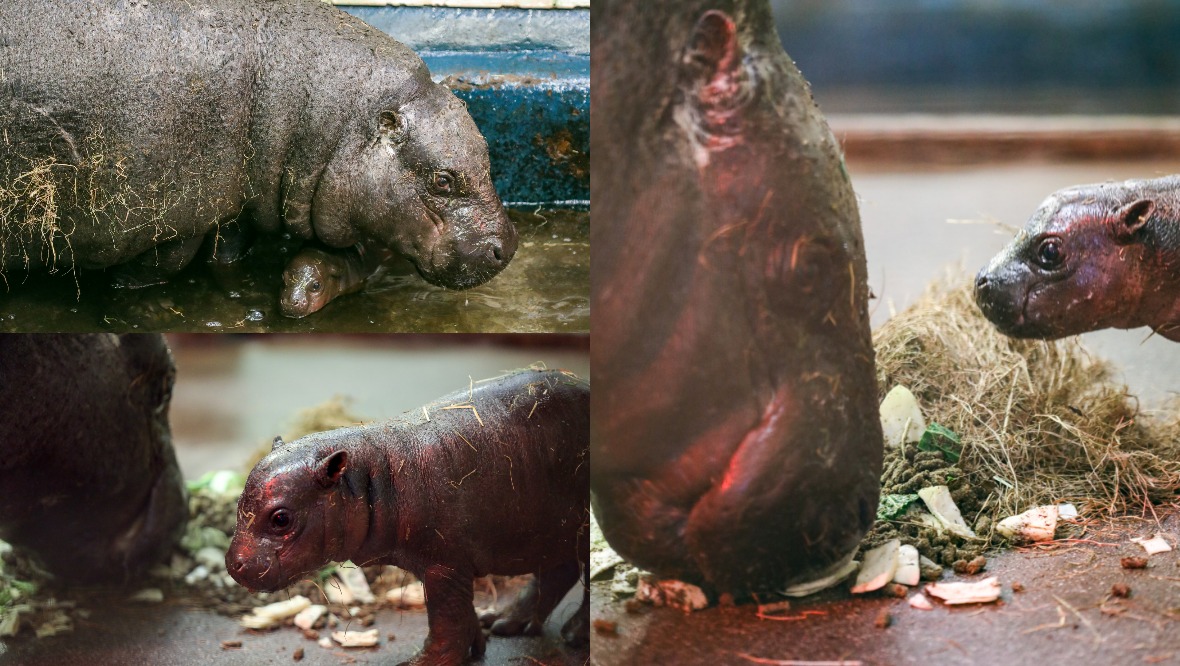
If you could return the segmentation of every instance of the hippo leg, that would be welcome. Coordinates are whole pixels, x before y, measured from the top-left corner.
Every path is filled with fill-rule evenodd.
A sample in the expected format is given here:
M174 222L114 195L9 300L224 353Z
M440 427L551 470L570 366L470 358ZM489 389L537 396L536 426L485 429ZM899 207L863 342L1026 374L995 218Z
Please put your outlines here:
M442 565L433 565L428 567L422 579L427 600L428 634L423 652L410 661L398 666L459 666L466 661L468 654L477 658L483 655L486 645L486 639L475 613L473 603L473 575L469 572L455 569Z
M583 566L583 601L577 612L566 621L561 630L561 634L566 643L573 647L580 647L589 644L590 620L590 601L589 568Z
M224 267L236 263L246 255L252 247L255 235L251 227L246 226L238 220L234 220L220 224L207 234L209 246L209 258L214 267Z
M571 560L538 573L520 593L507 609L491 625L492 634L504 636L527 635L538 635L542 633L545 620L572 586L579 578L581 567L577 560ZM483 619L485 622L494 618L486 614Z
M166 282L168 278L188 265L199 251L204 239L201 235L192 238L167 241L138 256L136 260L119 268L112 283L113 287L135 289Z

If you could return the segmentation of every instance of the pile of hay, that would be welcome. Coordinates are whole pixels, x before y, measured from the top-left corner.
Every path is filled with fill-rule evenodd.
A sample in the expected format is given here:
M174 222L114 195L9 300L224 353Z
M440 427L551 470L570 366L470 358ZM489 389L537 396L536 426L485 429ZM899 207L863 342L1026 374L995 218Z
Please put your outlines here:
M973 300L969 279L933 285L919 302L884 325L874 334L880 395L899 383L908 387L918 399L927 421L949 427L962 438L962 458L955 467L977 502L960 507L969 524L977 524L980 518L999 519L1041 504L1073 502L1085 513L1104 517L1147 510L1150 504L1172 500L1180 486L1180 422L1152 422L1140 415L1137 400L1121 385L1111 382L1109 364L1091 356L1075 338L1054 342L1011 339L999 333L980 313Z

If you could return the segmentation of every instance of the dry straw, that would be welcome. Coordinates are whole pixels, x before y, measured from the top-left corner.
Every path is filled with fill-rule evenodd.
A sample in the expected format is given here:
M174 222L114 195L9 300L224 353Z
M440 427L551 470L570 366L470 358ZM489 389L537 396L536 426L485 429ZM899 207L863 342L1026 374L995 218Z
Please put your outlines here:
M1040 504L1070 501L1091 512L1105 516L1149 511L1149 504L1172 500L1180 486L1180 425L1176 420L1156 421L1141 416L1136 398L1128 394L1125 386L1112 382L1109 363L1091 356L1075 338L1054 342L1012 339L999 333L980 313L973 300L969 279L933 285L918 303L882 326L874 335L881 395L896 384L907 385L919 400L928 422L937 422L962 435L963 458L959 465L971 485L993 488L982 513L995 520Z

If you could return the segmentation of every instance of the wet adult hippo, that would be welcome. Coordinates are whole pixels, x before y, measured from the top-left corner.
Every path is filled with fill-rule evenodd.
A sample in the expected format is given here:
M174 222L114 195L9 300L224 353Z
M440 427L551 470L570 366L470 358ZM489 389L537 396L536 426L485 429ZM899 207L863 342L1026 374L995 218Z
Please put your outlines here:
M283 271L284 287L280 295L280 306L285 317L302 318L320 310L337 297L360 291L369 277L376 271L387 256L381 251L370 249L358 244L354 247L340 250L334 250L313 246L301 249Z
M876 515L882 444L867 307L866 267L856 202L839 148L800 74L779 44L766 0L722 0L646 3L595 0L591 9L595 221L590 232L594 249L592 362L598 387L592 423L593 503L605 536L619 554L662 576L681 578L734 596L775 591L843 568Z
M411 662L417 666L455 665L483 653L485 640L473 607L473 578L490 574L537 575L491 629L496 634L538 633L545 619L574 583L584 583L582 608L564 625L563 634L572 643L585 643L589 628L589 384L565 372L529 370L472 385L389 422L312 434L287 444L276 439L274 450L251 471L239 502L237 528L225 561L232 577L250 590L279 590L331 561L394 564L415 574L425 585L429 630L424 652Z
M81 582L127 582L139 578L150 566L167 559L184 528L188 513L184 488L170 438L168 408L175 372L169 350L160 335L24 335L0 335L0 476L0 539L35 552L58 577Z
M1002 332L1013 337L1052 339L1107 328L1133 328L1147 325L1169 340L1180 341L1180 250L1180 175L1152 179L1067 187L1049 196L1033 214L1023 230L976 275L975 296L982 313Z
M4 272L107 267L128 262L167 275L191 261L205 237L236 221L263 233L284 232L339 248L374 240L407 257L428 282L457 290L484 283L504 268L516 251L517 235L492 185L486 144L460 99L433 82L423 62L402 43L319 0L237 0L125 2L118 0L7 0L0 4L0 255Z

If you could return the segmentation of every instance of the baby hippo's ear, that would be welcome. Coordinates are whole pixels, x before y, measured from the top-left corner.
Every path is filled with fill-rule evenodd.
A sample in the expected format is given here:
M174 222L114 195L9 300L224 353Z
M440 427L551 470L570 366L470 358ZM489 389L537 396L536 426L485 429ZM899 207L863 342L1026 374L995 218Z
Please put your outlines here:
M736 28L733 19L726 13L716 10L706 11L699 19L689 38L684 58L684 65L697 69L699 75L707 85L728 77L739 67L741 59L736 37Z
M276 436L273 441L272 446L272 452L283 446L285 444L280 436Z
M1154 201L1149 199L1141 199L1125 205L1115 211L1112 220L1114 236L1117 241L1125 243L1134 240L1135 235L1145 226L1150 219L1154 211L1155 205Z
M405 140L407 133L407 128L404 116L396 111L392 110L381 111L379 118L379 129L383 141L393 144L399 144Z
M325 487L329 487L336 484L347 467L348 455L346 451L341 450L332 453L321 459L318 464L315 476L318 482Z

